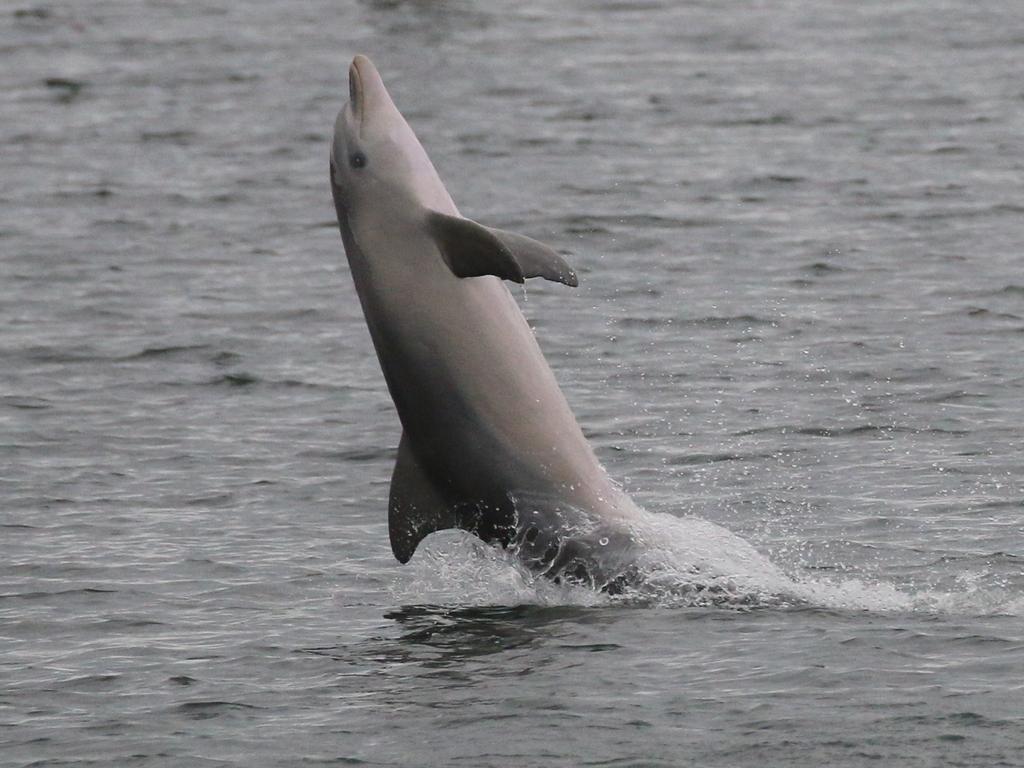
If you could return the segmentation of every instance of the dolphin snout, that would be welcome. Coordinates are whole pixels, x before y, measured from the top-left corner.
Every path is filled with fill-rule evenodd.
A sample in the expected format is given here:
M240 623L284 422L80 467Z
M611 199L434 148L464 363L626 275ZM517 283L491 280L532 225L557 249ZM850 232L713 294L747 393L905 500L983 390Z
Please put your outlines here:
M364 90L358 64L359 59L366 57L356 56L349 68L349 99L354 114L358 116L362 109L364 97Z
M359 54L354 57L349 69L349 88L350 102L353 114L360 123L369 115L371 111L378 112L382 110L386 110L391 101L382 79L376 68L369 58L364 55Z

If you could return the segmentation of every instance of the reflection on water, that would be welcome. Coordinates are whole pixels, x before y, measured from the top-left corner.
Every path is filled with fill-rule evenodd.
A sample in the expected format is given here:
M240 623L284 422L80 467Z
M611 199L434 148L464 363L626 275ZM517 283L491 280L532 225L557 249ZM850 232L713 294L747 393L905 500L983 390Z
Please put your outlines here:
M305 649L309 652L360 665L372 663L386 669L399 665L415 665L416 669L433 670L447 668L464 671L464 664L474 658L545 646L561 647L560 638L571 639L582 625L598 626L613 620L614 614L591 608L572 606L551 606L520 605L455 608L436 606L407 606L385 613L384 618L396 623L399 633L393 637L380 637L350 645ZM599 651L616 649L615 643L595 643L573 647Z

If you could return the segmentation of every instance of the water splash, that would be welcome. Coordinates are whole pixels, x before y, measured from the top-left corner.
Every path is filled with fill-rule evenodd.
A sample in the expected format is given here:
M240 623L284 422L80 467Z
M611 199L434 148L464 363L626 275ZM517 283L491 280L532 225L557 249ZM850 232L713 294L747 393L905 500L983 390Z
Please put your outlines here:
M469 533L453 530L431 534L421 543L409 564L399 572L391 587L392 597L398 602L409 604L456 604L462 606L484 606L530 604L546 606L561 605L595 606L609 603L608 597L592 589L568 584L557 584L537 576L518 563L510 553L488 545Z
M582 586L556 584L527 570L510 554L457 530L428 536L409 565L401 570L391 588L393 599L406 604L454 604L464 606L516 605L520 604L593 606L626 605L669 607L719 607L738 610L803 608L884 613L1020 614L1024 609L1024 599L1018 594L969 587L955 592L926 589L910 591L883 580L842 577L829 579L795 570L785 571L742 538L720 526L699 518L640 511L631 532L642 545L637 564L641 579L619 595L607 595Z

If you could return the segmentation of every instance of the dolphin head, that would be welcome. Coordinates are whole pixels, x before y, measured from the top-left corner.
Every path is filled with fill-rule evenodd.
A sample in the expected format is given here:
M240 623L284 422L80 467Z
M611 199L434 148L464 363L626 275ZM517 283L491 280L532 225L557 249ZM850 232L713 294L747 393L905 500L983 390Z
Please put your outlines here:
M336 201L350 216L371 202L379 207L381 201L387 201L390 215L396 213L396 208L419 211L423 208L437 207L439 200L450 199L427 154L392 100L377 69L366 56L356 55L349 69L349 100L337 116L331 150L331 179Z

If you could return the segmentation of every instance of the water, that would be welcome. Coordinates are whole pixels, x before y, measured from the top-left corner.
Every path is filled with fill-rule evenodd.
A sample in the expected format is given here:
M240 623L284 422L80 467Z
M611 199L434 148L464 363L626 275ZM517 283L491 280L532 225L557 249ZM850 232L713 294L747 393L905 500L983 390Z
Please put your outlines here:
M146 3L97 1L71 4L4 4L0 18L0 763L7 765L747 766L890 765L1024 765L1024 437L1024 293L1022 15L1017 2L578 2ZM327 184L327 140L354 52L371 54L466 215L570 250L582 287L531 284L522 304L600 459L657 521L662 590L623 600L533 581L500 554L456 533L435 535L405 568L392 561L383 519L398 430L343 258ZM717 590L702 589L693 564L718 573Z

